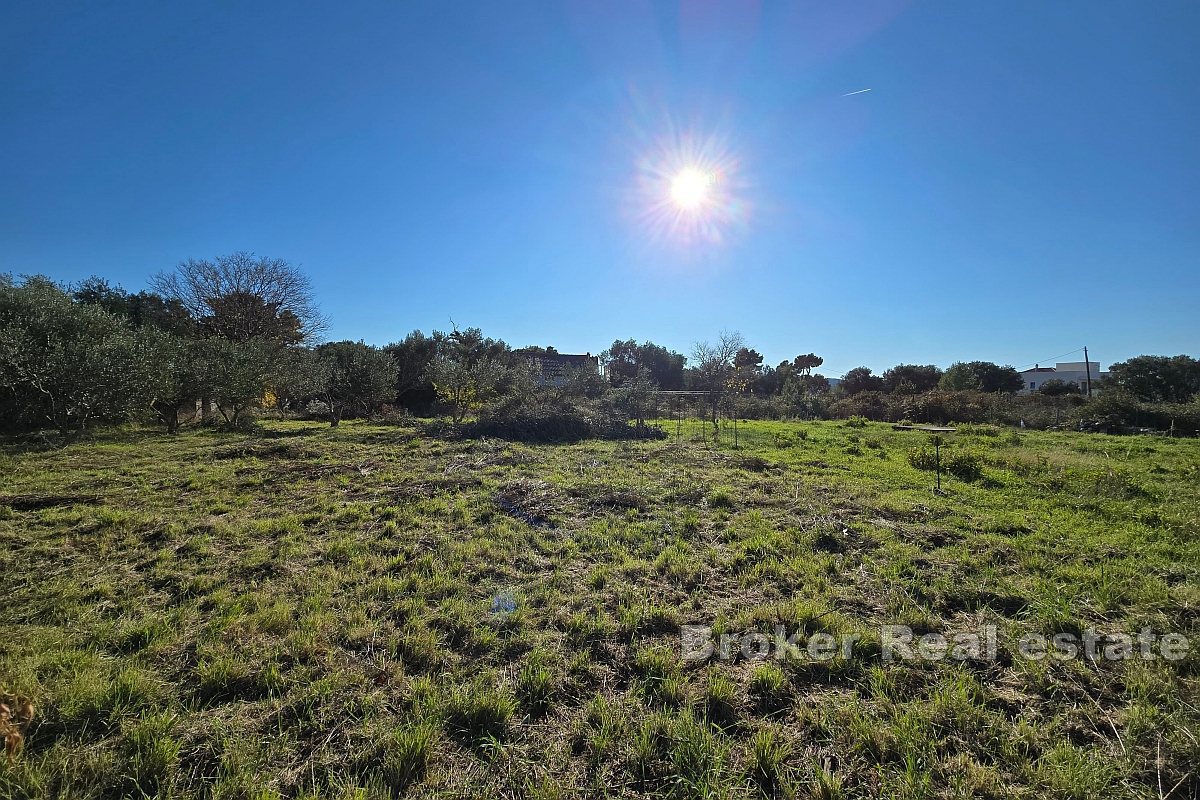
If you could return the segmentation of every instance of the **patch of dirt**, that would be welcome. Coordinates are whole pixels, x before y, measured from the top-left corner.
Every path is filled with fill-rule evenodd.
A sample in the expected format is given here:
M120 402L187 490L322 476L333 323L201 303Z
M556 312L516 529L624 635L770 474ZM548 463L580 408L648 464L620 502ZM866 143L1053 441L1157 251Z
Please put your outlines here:
M571 491L572 496L582 499L590 508L600 511L623 510L635 509L643 512L649 509L651 503L644 497L635 491L597 487L574 487Z
M346 474L366 477L377 471L382 467L381 463L367 460L359 463L315 464L302 463L281 465L270 468L270 474L272 478L288 477L315 480L334 475ZM254 468L245 468L237 474L253 472Z
M565 498L557 488L544 481L532 479L521 479L507 484L499 489L495 498L496 504L502 511L535 527L555 527L554 514L565 510Z
M778 467L778 465L754 454L740 458L735 462L737 466L751 472L759 473L774 469Z
M67 494L65 495L0 495L0 506L6 506L18 511L27 511L73 505L97 505L103 502L102 496L87 494Z
M833 465L821 460L813 460L800 462L801 465L822 469L837 469L845 471L850 471L849 467L842 465Z
M270 460L279 459L301 459L310 457L314 455L306 449L287 442L275 443L240 443L217 448L212 451L211 458L215 460L229 460L247 458L253 458Z
M375 491L396 503L413 502L424 499L428 499L440 494L459 494L482 485L483 481L478 476L453 474L394 486L383 487Z

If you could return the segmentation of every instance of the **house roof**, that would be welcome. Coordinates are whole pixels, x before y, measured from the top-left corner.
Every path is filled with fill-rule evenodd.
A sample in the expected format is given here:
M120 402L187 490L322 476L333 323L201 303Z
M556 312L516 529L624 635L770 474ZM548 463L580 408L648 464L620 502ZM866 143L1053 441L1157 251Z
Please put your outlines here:
M597 357L590 354L575 354L532 352L525 353L527 358L532 358L541 360L545 362L555 362L571 364L582 364L595 361Z

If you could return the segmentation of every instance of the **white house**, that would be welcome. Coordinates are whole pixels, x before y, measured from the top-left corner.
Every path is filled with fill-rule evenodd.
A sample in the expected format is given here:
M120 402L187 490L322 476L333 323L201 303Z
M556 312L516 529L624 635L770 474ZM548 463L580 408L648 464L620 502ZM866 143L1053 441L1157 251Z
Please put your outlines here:
M1082 389L1086 389L1089 366L1093 393L1097 392L1097 384L1101 377L1107 376L1109 372L1101 372L1100 362L1059 362L1053 367L1041 367L1037 365L1031 369L1024 370L1020 373L1025 384L1019 393L1026 394L1036 391L1048 380L1060 380L1066 383L1075 383Z

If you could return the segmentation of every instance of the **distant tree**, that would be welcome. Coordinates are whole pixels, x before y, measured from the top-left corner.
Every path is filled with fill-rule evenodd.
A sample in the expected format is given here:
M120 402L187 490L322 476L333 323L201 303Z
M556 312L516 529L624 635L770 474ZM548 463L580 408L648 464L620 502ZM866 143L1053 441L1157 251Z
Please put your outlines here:
M337 426L346 414L355 412L369 414L382 403L394 398L397 375L397 368L393 358L384 351L361 342L343 341L319 345L315 351L315 395L324 402L329 409L331 426Z
M686 357L651 342L637 343L634 339L614 341L612 345L600 354L600 360L605 366L605 375L613 387L620 387L627 381L635 379L642 368L649 372L651 381L664 390L680 390L683 386Z
M244 343L253 339L288 344L298 343L307 340L325 325L319 313L310 281L299 269L283 260L256 256L252 253L238 252L211 260L190 260L180 263L173 272L159 274L152 281L153 288L167 300L177 302L195 319L205 335Z
M755 350L743 347L738 350L733 359L731 373L727 383L731 390L737 392L744 392L749 391L761 374L763 356Z
M810 394L828 394L831 390L831 384L826 376L819 374L812 374L803 378L802 382L806 390Z
M638 343L633 339L627 340L615 340L610 347L600 353L599 359L604 366L605 375L613 387L618 387L627 381L634 379L642 366Z
M437 352L437 343L433 337L428 337L418 330L414 330L401 341L387 345L383 348L393 359L396 365L396 401L408 408L427 404L429 395L434 391L428 376L428 370Z
M799 377L790 371L787 375L779 392L780 398L786 403L791 406L798 406L804 398L806 393Z
M153 292L142 291L135 294L128 293L119 286L113 287L103 278L92 276L76 287L72 293L72 298L79 303L99 306L117 316L125 318L136 328L153 327L184 336L195 335L197 324L180 301L167 299Z
M454 330L451 334L435 333L434 337L437 342L437 352L428 369L428 375L440 398L451 407L454 423L461 423L467 411L478 408L500 395L500 386L510 370L507 345L499 341L484 337L478 327L464 330Z
M1022 376L1012 366L1000 366L992 362L975 361L971 362L957 362L945 371L939 382L941 388L949 390L975 390L990 393L1000 392L1011 393L1019 390L1024 386Z
M804 379L810 376L812 369L823 364L823 359L812 353L797 356L792 361L782 361L773 370L767 369L763 370L764 379L758 383L762 388L761 393L768 394L781 393L791 383L793 393L797 392L804 393L809 387ZM792 381L793 377L801 380Z
M647 368L642 367L634 379L624 383L622 387L615 391L615 401L617 406L626 412L629 417L635 420L636 426L640 429L645 427L645 421L649 414L654 398L656 387Z
M610 386L605 379L593 368L582 367L578 368L566 368L563 372L563 380L555 386L547 387L561 399L580 399L585 398L596 399L604 395ZM657 388L657 384L650 378L652 387Z
M779 393L781 400L791 409L792 413L805 418L812 418L820 414L824 406L822 398L830 392L830 384L824 376L817 374L805 375L793 370L787 372L787 376Z
M755 394L763 396L770 396L779 394L782 390L783 382L789 373L781 373L778 368L767 365L761 368L758 375L751 385L751 391Z
M917 394L926 392L937 388L943 371L935 365L914 365L900 364L885 371L882 377L885 390L899 394Z
M1186 403L1200 393L1200 361L1184 354L1172 357L1143 355L1111 365L1108 383L1126 391L1143 402L1163 402Z
M1079 385L1074 382L1067 382L1060 379L1050 379L1041 384L1037 389L1037 393L1047 396L1057 397L1072 394L1078 394L1082 391Z
M873 375L871 368L861 366L850 370L841 379L841 390L848 395L852 395L867 391L881 391L884 386L883 378Z
M733 331L722 331L716 343L699 342L694 345L692 356L695 362L695 378L698 387L707 392L711 422L718 431L718 411L720 402L729 388L729 381L734 369L734 360L739 350L743 349L744 341L740 333Z
M793 368L799 373L805 375L809 375L813 369L817 368L823 364L823 358L818 356L813 353L810 353L797 356L791 363Z

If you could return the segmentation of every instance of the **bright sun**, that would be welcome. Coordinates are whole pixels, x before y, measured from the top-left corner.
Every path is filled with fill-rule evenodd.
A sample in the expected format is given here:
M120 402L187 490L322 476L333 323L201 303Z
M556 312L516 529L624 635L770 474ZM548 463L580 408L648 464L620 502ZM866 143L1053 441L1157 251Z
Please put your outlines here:
M671 181L671 198L675 205L682 210L689 211L698 209L710 198L713 182L713 178L711 174L694 167L687 167L678 172Z

